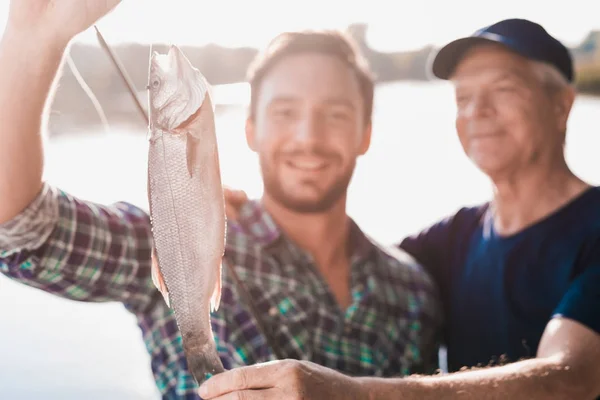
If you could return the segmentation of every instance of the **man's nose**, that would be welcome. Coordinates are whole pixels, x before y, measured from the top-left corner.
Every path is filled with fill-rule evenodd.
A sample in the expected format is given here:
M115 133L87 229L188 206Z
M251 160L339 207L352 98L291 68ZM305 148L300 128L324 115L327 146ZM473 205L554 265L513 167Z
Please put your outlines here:
M463 116L469 118L475 118L489 116L492 112L493 108L492 107L491 100L486 93L481 92L476 94L472 95L464 108L462 112Z
M308 115L301 120L298 124L295 134L295 141L308 145L318 144L323 138L323 131L324 127L323 121L321 117L317 115Z

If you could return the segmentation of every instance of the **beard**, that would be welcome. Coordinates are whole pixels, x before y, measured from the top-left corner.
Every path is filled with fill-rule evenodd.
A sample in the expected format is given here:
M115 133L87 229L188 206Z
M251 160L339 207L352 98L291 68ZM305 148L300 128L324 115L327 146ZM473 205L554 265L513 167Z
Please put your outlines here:
M322 213L331 209L346 193L354 172L355 162L354 160L335 180L329 187L322 189L316 183L307 181L301 183L308 189L319 193L319 195L310 199L305 198L288 192L277 173L277 170L261 157L260 164L264 187L264 191L275 201L284 207L294 212L303 214L316 213Z

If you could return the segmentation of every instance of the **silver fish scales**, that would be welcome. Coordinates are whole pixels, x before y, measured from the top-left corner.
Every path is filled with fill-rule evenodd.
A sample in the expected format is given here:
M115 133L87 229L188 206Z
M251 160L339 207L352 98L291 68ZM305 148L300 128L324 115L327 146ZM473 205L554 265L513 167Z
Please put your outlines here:
M194 68L179 48L173 45L165 56L154 52L151 57L148 88L150 110L148 176L150 211L155 249L153 253L153 280L173 311L182 336L185 355L191 372L200 385L208 376L225 371L217 352L210 321L210 312L218 308L221 292L221 264L224 251L226 221L213 110L207 82L198 70Z

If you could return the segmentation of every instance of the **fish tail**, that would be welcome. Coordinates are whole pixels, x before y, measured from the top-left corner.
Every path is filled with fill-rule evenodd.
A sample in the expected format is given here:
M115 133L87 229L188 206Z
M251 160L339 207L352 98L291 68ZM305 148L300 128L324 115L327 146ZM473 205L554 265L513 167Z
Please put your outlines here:
M208 351L190 354L186 356L189 368L194 377L199 385L207 379L214 375L224 372L225 370L221 361L215 348L214 347Z

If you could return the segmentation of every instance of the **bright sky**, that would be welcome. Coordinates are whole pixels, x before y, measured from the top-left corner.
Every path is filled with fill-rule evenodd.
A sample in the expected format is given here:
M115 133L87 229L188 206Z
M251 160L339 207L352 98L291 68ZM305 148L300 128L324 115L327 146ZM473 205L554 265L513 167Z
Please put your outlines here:
M382 50L407 50L419 48L427 44L439 45L460 35L468 34L482 26L503 18L522 17L534 20L545 26L548 31L569 45L577 45L591 29L600 29L600 2L596 0L573 0L552 2L539 0L504 0L499 3L479 0L414 0L406 3L390 0L301 0L297 1L283 0L211 0L124 0L114 12L99 23L100 30L110 43L122 41L155 42L171 42L175 44L203 44L211 42L232 46L244 45L263 46L272 37L283 30L330 27L341 28L352 22L365 22L371 24L368 40L372 47ZM92 29L79 36L77 40L95 43L96 39ZM3 0L0 5L0 24L4 24L9 1Z

